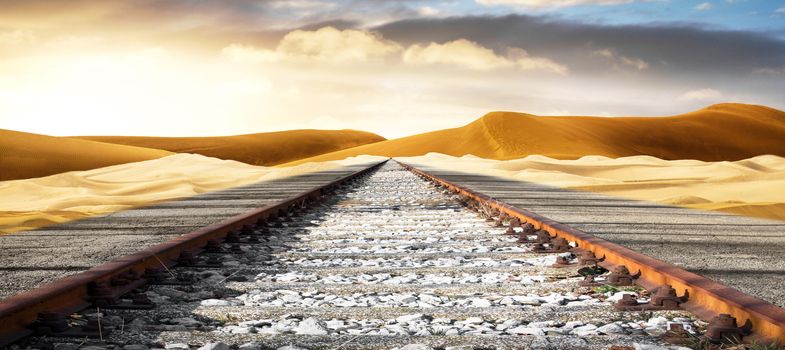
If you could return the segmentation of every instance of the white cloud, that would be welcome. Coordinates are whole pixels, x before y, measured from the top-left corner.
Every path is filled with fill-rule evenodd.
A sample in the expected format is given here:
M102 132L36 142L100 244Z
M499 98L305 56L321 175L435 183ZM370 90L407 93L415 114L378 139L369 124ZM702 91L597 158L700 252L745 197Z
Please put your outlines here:
M679 98L679 100L688 101L700 101L719 100L724 97L723 93L714 89L707 88L701 89L688 91L682 94Z
M285 35L274 50L233 43L222 50L222 55L236 61L252 63L275 62L290 59L307 59L330 62L361 62L381 58L401 50L401 46L395 42L389 41L374 33L362 30L339 30L332 27L325 27L314 31L296 30Z
M785 6L781 7L775 10L775 14L785 14Z
M649 68L649 63L641 58L633 58L625 56L618 56L614 50L608 49L603 49L592 52L592 56L596 56L603 57L607 59L613 63L615 67L624 66L628 66L634 68L638 70L643 70Z
M553 7L564 7L584 5L616 5L630 3L635 0L476 0L476 3L488 6L501 5L523 7L532 7L536 8Z
M417 8L417 12L422 16L429 17L437 16L441 13L440 12L439 10L430 6L424 6Z
M13 30L11 31L6 31L0 32L0 45L5 44L11 45L29 43L34 41L35 37L32 32L21 30Z
M759 68L754 70L753 72L754 74L767 75L785 75L785 66L781 67L775 68Z
M698 11L705 11L710 9L714 7L713 6L710 2L704 2L695 6L694 9Z
M495 52L476 43L465 39L460 39L442 44L436 43L431 43L426 46L418 44L412 45L404 52L403 57L404 62L410 64L442 64L453 65L475 70L489 70L501 68L517 68L523 70L540 70L563 74L567 74L568 68L551 60L546 58L530 56L526 51L519 48L509 48L506 56L498 56Z

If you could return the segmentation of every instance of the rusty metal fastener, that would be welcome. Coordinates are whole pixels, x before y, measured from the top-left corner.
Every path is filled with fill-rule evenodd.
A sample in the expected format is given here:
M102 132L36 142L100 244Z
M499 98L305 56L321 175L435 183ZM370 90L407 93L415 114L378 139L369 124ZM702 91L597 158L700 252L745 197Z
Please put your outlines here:
M148 267L147 269L146 267L144 274L144 278L149 282L155 282L163 280L167 277L163 270L163 269L156 267Z
M538 253L560 253L569 252L573 248L566 239L561 237L557 237L550 242L548 247L546 248L543 243L537 243L532 247L532 251Z
M514 217L509 220L508 227L506 234L510 234L511 235L516 233L514 229L521 226L521 222L519 218L515 217Z
M114 303L116 300L113 289L110 283L106 281L95 281L90 285L89 289L90 293L90 297L94 305L98 307L105 307Z
M177 263L181 265L186 266L194 265L196 262L196 258L194 252L193 252L189 250L185 250L181 251L177 260Z
M40 312L35 326L36 333L40 335L45 335L49 334L53 332L63 332L69 329L67 322L64 316L56 312L50 312Z
M608 277L608 284L615 286L629 286L633 285L634 280L638 279L642 273L639 270L635 275L631 275L627 267L623 265L619 265L614 267L611 274Z
M240 241L240 236L238 232L234 231L230 231L225 237L225 242L230 243L236 243Z
M670 285L664 285L664 286L657 288L652 295L650 303L653 307L656 307L661 310L672 310L679 309L681 304L687 301L689 297L689 291L685 289L684 295L680 297L677 294L676 290Z
M579 282L579 285L585 287L595 287L603 285L603 283L595 281L595 276L593 275L586 275L583 280Z
M504 221L508 219L508 217L506 213L500 212L494 224L495 227L503 227L504 225Z
M738 342L746 335L750 334L752 330L752 322L748 319L743 326L738 327L736 318L728 314L719 314L718 316L714 317L707 327L704 337L710 342L717 344L725 342Z
M570 258L565 256L557 256L556 261L552 266L553 267L559 268L564 267L569 267L574 265L573 263L572 265Z
M138 293L133 295L132 299L132 303L135 305L153 305L153 303L145 293Z
M543 244L550 243L551 241L554 237L550 235L547 231L543 230L538 230L535 232L537 237L533 242Z
M222 252L221 244L219 240L215 239L208 241L205 247L205 251L209 253L218 253Z
M588 265L595 265L595 266L600 262L604 261L605 260L605 256L603 254L603 257L598 259L593 252L592 252L588 250L584 250L579 253L579 264L583 266Z
M688 300L689 294L686 290L684 295L680 297L676 295L676 290L669 285L665 285L654 290L654 293L650 301L645 303L639 303L635 295L627 294L622 295L622 299L617 302L614 306L615 309L621 311L637 311L660 310L676 310L680 309L680 305Z

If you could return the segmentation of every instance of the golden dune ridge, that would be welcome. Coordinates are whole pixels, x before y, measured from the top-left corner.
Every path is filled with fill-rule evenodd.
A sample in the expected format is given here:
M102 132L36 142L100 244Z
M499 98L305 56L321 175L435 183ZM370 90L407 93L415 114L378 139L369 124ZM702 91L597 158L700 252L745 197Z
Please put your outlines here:
M0 181L44 176L71 171L93 169L118 164L148 160L164 157L173 153L162 150L104 143L92 141L42 135L0 129Z
M278 168L254 166L235 161L225 160L192 154L176 154L153 160L118 165L85 171L70 172L39 178L0 182L0 234L20 231L95 215L105 214L141 205L190 196L206 192L315 171L329 170L338 166L370 161L372 157L361 157L332 162L314 163L294 167Z
M695 159L707 161L738 160L765 154L785 156L785 112L762 106L739 104L719 104L686 114L668 117L545 117L513 112L492 112L463 127L442 130L366 145L296 161L285 165L292 165L312 161L326 161L364 154L394 157L423 155L431 151L454 156L472 155L492 159L513 159L537 154L559 159L575 159L588 155L597 155L614 158L641 155L647 155L663 159Z
M704 210L716 210L743 215L770 219L785 220L785 157L765 155L737 161L708 162L696 160L664 160L649 156L632 156L613 159L601 156L587 156L574 160L560 160L538 155L534 155L514 160L499 160L485 159L472 156L455 157L433 153L424 156L397 158L404 162L448 169L470 173L481 174L560 187L606 194L633 199L644 200Z
M230 136L208 137L149 137L127 136L78 136L73 138L165 150L180 153L192 153L229 160L234 160L253 165L269 166L293 161L326 153L336 151L385 140L385 138L369 132L352 130L292 130L286 131Z

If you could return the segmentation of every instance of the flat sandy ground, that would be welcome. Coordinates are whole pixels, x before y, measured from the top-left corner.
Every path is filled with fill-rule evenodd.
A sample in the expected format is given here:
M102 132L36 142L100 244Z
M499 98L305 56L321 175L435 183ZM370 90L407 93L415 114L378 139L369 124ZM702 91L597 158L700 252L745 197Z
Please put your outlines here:
M368 161L373 157L355 157L333 162L311 163L293 167L281 168L254 166L235 161L231 161L191 154L177 154L157 159L112 166L84 171L75 171L38 178L0 182L0 234L20 231L95 215L105 214L142 205L243 185L265 180L271 180L311 172L328 170L345 165Z
M700 209L715 210L769 219L785 220L785 157L767 155L736 161L709 162L694 160L681 160L669 161L647 156L633 156L614 159L600 156L589 156L574 160L561 160L535 155L519 159L502 161L469 156L455 157L434 153L425 156L396 158L405 162L449 169L469 173L481 174L568 188Z

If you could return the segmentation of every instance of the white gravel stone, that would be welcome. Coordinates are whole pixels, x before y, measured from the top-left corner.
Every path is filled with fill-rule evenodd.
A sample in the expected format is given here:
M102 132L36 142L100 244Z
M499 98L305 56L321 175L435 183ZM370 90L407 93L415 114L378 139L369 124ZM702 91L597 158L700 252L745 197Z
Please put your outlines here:
M198 349L199 350L230 350L230 347L226 344L222 342L217 342L213 343L208 343Z
M295 334L302 335L324 335L329 334L325 323L313 317L309 317L301 321L294 330Z
M202 300L200 304L203 306L214 307L227 306L231 306L233 305L230 301L218 299L209 299L205 300Z
M168 350L188 350L189 348L190 347L186 344L182 343L173 343L169 344L165 344L165 346L164 348Z
M423 318L423 314L410 314L401 316L397 318L396 319L397 322L403 324L407 324L414 321L420 320Z
M581 336L593 335L597 333L597 326L592 324L589 324L573 328L570 334Z
M626 333L623 328L619 324L613 323L612 323L597 328L597 332L608 335L611 334L624 334Z
M424 344L408 344L408 345L401 347L400 350L431 350L433 349L429 346Z
M545 335L545 332L540 328L536 328L524 326L518 326L520 327L516 327L508 329L504 332L511 334L522 335L530 335L541 336Z
M470 301L470 306L473 307L482 307L482 308L491 306L491 302L485 299L481 298L472 298Z
M262 349L262 345L261 343L253 342L249 342L247 343L241 344L239 347L240 350L260 350Z

